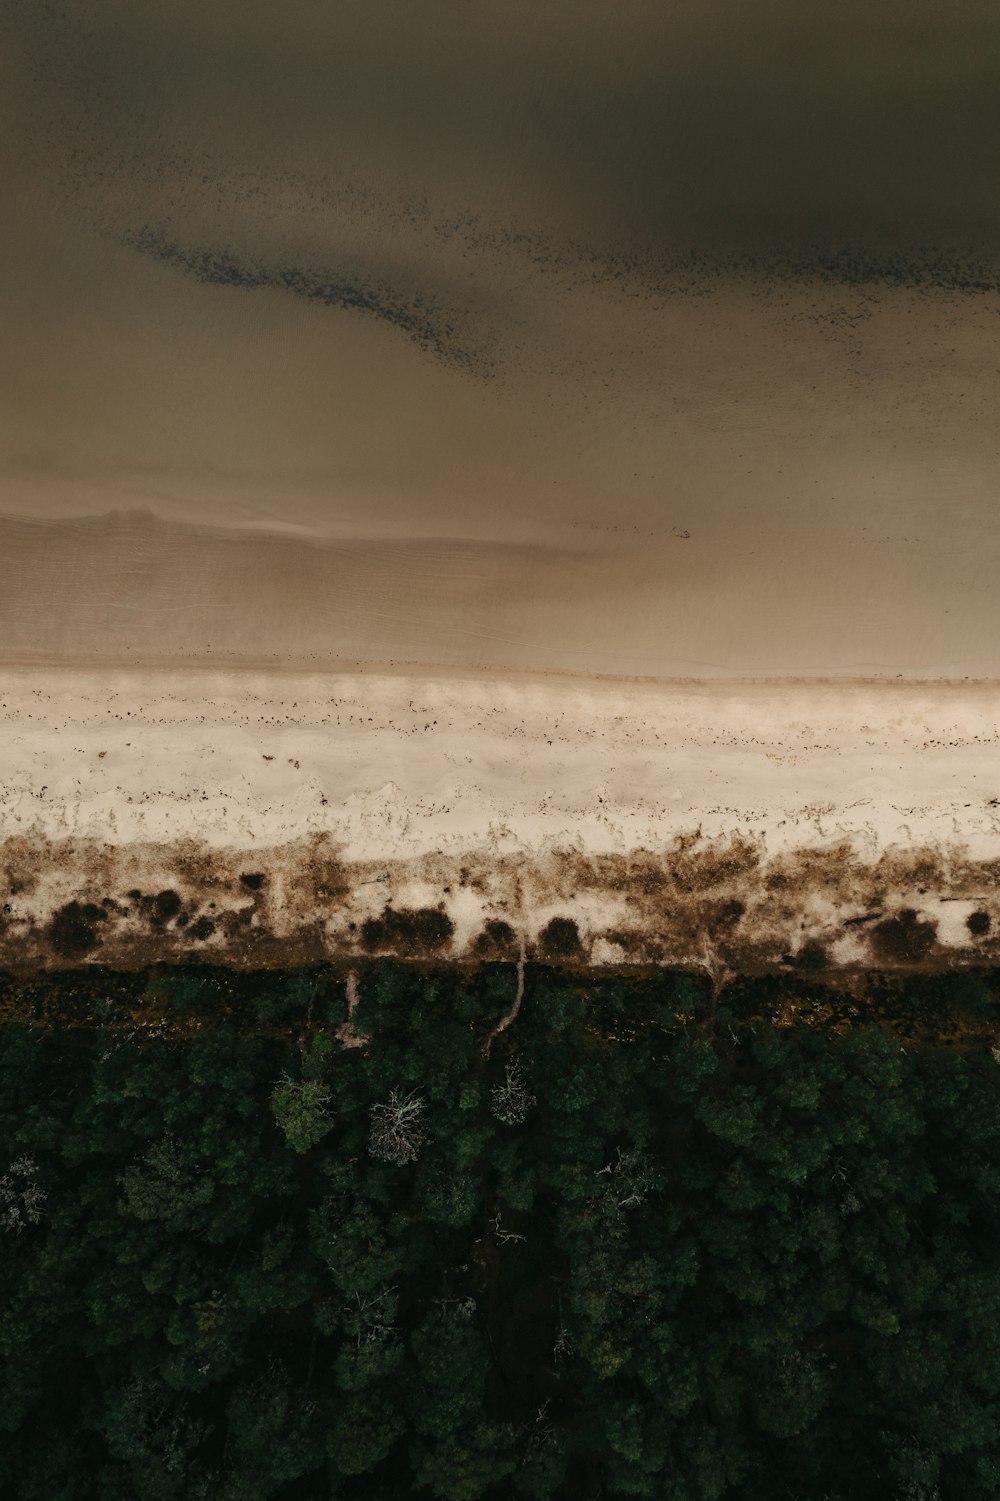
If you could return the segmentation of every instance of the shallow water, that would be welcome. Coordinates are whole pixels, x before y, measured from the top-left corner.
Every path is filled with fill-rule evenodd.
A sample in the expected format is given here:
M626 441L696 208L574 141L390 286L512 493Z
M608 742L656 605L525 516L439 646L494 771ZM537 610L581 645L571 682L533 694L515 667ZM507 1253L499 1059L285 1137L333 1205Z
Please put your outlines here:
M367 6L350 14L157 0L141 8L77 1L45 8L4 6L5 211L0 239L0 574L5 655L21 660L400 661L640 675L822 674L987 677L1000 672L994 575L999 545L997 218L993 163L1000 127L1000 30L987 7L754 5L597 5Z

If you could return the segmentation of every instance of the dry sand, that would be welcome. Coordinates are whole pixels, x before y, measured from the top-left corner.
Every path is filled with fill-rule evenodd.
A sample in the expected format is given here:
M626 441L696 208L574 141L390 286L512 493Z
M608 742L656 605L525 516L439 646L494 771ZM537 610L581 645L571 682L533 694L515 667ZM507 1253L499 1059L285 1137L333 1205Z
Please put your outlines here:
M746 968L770 968L818 941L835 964L931 962L993 955L993 939L965 926L974 911L1000 930L1000 694L991 684L645 683L563 677L253 673L20 670L2 674L3 787L0 796L7 963L119 960L198 954L239 963L387 951L444 957L511 952L522 937L536 954L561 949L595 963L700 962L714 950ZM568 929L545 931L554 917L575 922L580 950Z

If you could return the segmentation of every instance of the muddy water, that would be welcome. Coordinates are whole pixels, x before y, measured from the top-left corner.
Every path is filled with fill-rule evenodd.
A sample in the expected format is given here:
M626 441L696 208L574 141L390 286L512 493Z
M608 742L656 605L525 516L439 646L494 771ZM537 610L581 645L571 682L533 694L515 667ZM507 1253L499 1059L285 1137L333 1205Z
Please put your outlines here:
M998 549L997 200L993 166L1000 130L1000 30L988 6L755 4L507 4L338 7L195 5L192 0L61 0L42 8L10 0L0 8L5 208L0 225L0 516L1 651L18 660L407 661L650 675L847 674L990 677L1000 672L994 578Z

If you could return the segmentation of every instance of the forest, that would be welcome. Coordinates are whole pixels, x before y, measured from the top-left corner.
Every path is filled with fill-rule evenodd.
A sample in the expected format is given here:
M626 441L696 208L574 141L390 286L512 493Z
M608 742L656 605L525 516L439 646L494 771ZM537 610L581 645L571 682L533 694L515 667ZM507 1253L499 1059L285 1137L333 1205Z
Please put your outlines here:
M0 977L0 1494L24 1501L360 1501L653 1498L669 1501L994 1501L1000 1492L1000 1057L995 1049L1000 975L878 977L836 990L811 973L717 987L689 974L598 977L529 964L515 1017L513 965L426 967L370 960L349 975L327 968L245 975L192 967Z

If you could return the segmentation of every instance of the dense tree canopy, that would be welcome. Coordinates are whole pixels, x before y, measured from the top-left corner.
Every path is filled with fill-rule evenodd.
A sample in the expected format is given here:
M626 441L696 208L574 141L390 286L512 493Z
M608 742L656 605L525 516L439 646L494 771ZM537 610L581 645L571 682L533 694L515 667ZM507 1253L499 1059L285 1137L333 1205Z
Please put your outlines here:
M227 980L162 971L133 984L90 973L81 1025L6 1022L0 1037L0 1493L28 1501L239 1501L433 1497L445 1501L646 1496L671 1501L993 1500L1000 1492L1000 1068L992 1051L990 985L978 981L968 1035L937 1042L879 1024L772 1025L766 987L745 987L726 1010L689 979L663 974L629 987L528 968L522 1010L484 1057L482 1042L510 1004L513 969L497 965L471 975L373 963L362 971L353 1026L366 1045L343 1048L344 984L331 973L272 975L236 1006Z

